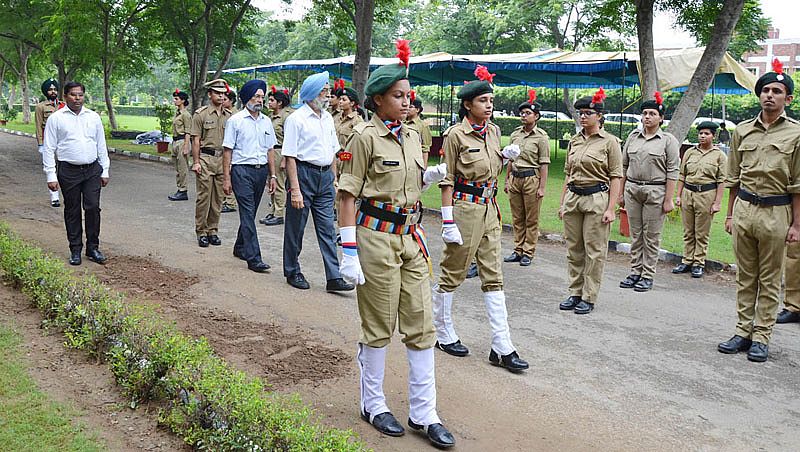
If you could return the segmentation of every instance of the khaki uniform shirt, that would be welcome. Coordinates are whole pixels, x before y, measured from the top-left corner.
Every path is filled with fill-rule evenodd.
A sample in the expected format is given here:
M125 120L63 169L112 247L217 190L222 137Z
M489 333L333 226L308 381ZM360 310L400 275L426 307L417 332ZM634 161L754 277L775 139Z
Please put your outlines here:
M276 146L278 147L282 146L284 136L283 125L286 119L293 111L291 108L287 107L282 109L277 113L272 111L271 117L272 125L275 132L277 144Z
M43 144L45 124L49 116L60 108L58 101L54 102L49 100L45 100L37 104L35 108L35 117L36 135L38 144Z
M172 126L172 133L173 137L181 137L177 139L184 139L185 134L189 134L191 132L192 120L192 116L188 109L184 108L183 110L177 112L173 119Z
M701 185L713 183L723 184L725 180L725 170L727 162L727 157L715 144L710 150L704 151L697 146L688 149L684 154L680 169L680 180L686 183L697 185Z
M680 145L673 135L659 129L652 137L645 138L644 131L634 130L629 136L625 143L622 162L623 172L629 180L641 182L666 182L666 180L678 180L680 161Z
M568 153L565 164L565 175L567 184L573 184L579 187L591 186L600 183L610 184L610 178L619 178L623 177L622 157L618 139L613 135L601 129L597 133L587 137L582 131L573 136L569 143Z
M421 144L423 153L429 152L432 144L432 135L429 126L418 116L411 120L404 121L405 124L417 131L419 135L421 140Z
M401 140L397 140L376 114L370 121L360 123L353 128L353 133L345 149L352 154L352 158L343 162L343 166L338 188L358 198L363 198L388 203L395 207L414 208L421 195L422 174L425 169L419 137L416 131L403 125L400 132Z
M510 139L510 144L517 144L521 150L519 157L514 161L513 165L514 169L518 171L534 169L538 169L541 165L550 163L550 144L549 137L543 129L536 127L529 132L525 132L524 127L520 126L512 132Z
M800 122L789 117L784 113L769 128L765 128L759 116L750 120L740 123L734 131L732 139L732 147L728 157L728 168L726 182L727 187L740 187L750 192L763 196L800 193L800 130Z
M192 119L191 136L200 136L200 144L201 148L212 148L216 150L221 150L224 137L224 127L225 123L232 115L231 111L223 108L221 116L217 111L217 109L210 106L204 106L196 111Z
M447 175L440 183L441 187L454 186L456 178L460 177L472 182L484 182L496 180L503 167L503 159L501 153L500 134L499 127L493 123L489 122L485 139L473 130L469 120L465 117L460 124L453 125L445 131L443 144L444 156L443 162L447 165Z
M357 112L353 111L347 115L340 114L338 118L335 122L337 138L341 148L344 149L348 139L352 133L354 126L364 121Z

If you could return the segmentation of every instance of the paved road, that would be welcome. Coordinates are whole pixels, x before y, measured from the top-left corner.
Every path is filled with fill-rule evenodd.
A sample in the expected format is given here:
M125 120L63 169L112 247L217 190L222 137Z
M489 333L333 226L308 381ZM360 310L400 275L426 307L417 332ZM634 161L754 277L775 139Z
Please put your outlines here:
M439 412L458 440L458 450L800 450L800 326L778 325L772 341L770 360L762 365L748 362L744 355L728 356L717 353L716 344L732 335L735 320L734 287L729 277L714 275L702 281L672 275L662 266L652 293L637 294L616 287L628 272L624 256L613 256L607 267L597 310L587 317L558 311L557 305L566 295L565 247L559 244L541 243L532 268L504 265L512 337L522 356L531 362L531 371L517 376L487 365L490 333L477 280L467 281L456 293L454 311L457 329L474 354L461 360L437 352ZM354 295L337 296L324 293L324 275L313 234L307 232L302 264L313 290L299 292L286 285L280 270L261 276L248 271L230 254L238 219L235 214L223 215L221 229L222 247L197 248L193 236L193 202L170 203L165 196L174 190L174 175L167 165L113 157L110 184L103 192L102 249L109 255L144 255L197 275L203 280L192 289L198 303L230 310L252 318L277 321L291 327L302 326L326 343L354 353L359 332ZM50 209L34 140L0 133L0 217L23 235L67 258L67 249L60 209ZM304 399L313 404L332 426L355 429L375 450L421 450L426 444L413 434L399 439L382 437L356 418L358 392L354 366L348 375L313 388L299 387ZM386 386L389 403L400 420L406 417L405 356L398 340L390 348ZM265 261L279 269L283 229L258 226ZM442 253L437 220L429 217L430 245L436 263ZM504 253L510 251L511 236L504 235Z

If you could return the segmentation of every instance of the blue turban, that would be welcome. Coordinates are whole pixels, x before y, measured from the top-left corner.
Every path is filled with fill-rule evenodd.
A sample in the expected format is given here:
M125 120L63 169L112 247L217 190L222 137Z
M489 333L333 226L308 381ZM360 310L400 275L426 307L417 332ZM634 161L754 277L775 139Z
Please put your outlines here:
M299 98L301 102L306 102L315 99L320 93L324 87L329 81L329 73L326 71L312 75L305 79L300 89Z
M243 104L248 103L250 99L254 96L257 90L261 89L266 96L267 87L266 82L262 80L257 79L253 79L248 81L241 87L239 92L239 96Z

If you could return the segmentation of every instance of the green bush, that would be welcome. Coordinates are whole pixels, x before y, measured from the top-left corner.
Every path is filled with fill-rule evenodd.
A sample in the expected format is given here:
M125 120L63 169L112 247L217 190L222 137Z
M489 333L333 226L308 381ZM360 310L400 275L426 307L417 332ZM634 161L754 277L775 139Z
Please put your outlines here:
M351 430L325 429L313 420L314 413L295 396L286 396L269 392L264 381L234 369L215 354L205 339L195 339L179 332L175 326L162 320L149 308L125 300L122 295L105 287L91 276L77 277L65 269L63 263L15 237L6 225L0 223L0 264L5 278L27 295L43 314L45 326L63 331L68 346L83 350L99 360L107 360L117 381L131 401L131 407L148 400L164 402L159 414L159 421L182 437L186 443L200 450L283 451L358 451L366 449Z

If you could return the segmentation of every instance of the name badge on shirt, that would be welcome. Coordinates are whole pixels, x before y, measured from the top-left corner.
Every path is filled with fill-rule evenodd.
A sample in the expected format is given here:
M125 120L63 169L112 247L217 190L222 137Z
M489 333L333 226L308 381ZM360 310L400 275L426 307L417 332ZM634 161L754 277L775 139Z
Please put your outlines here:
M473 153L480 152L480 148L470 148L469 147L468 152Z
M400 162L398 161L391 161L385 160L382 162L384 166L399 166Z

